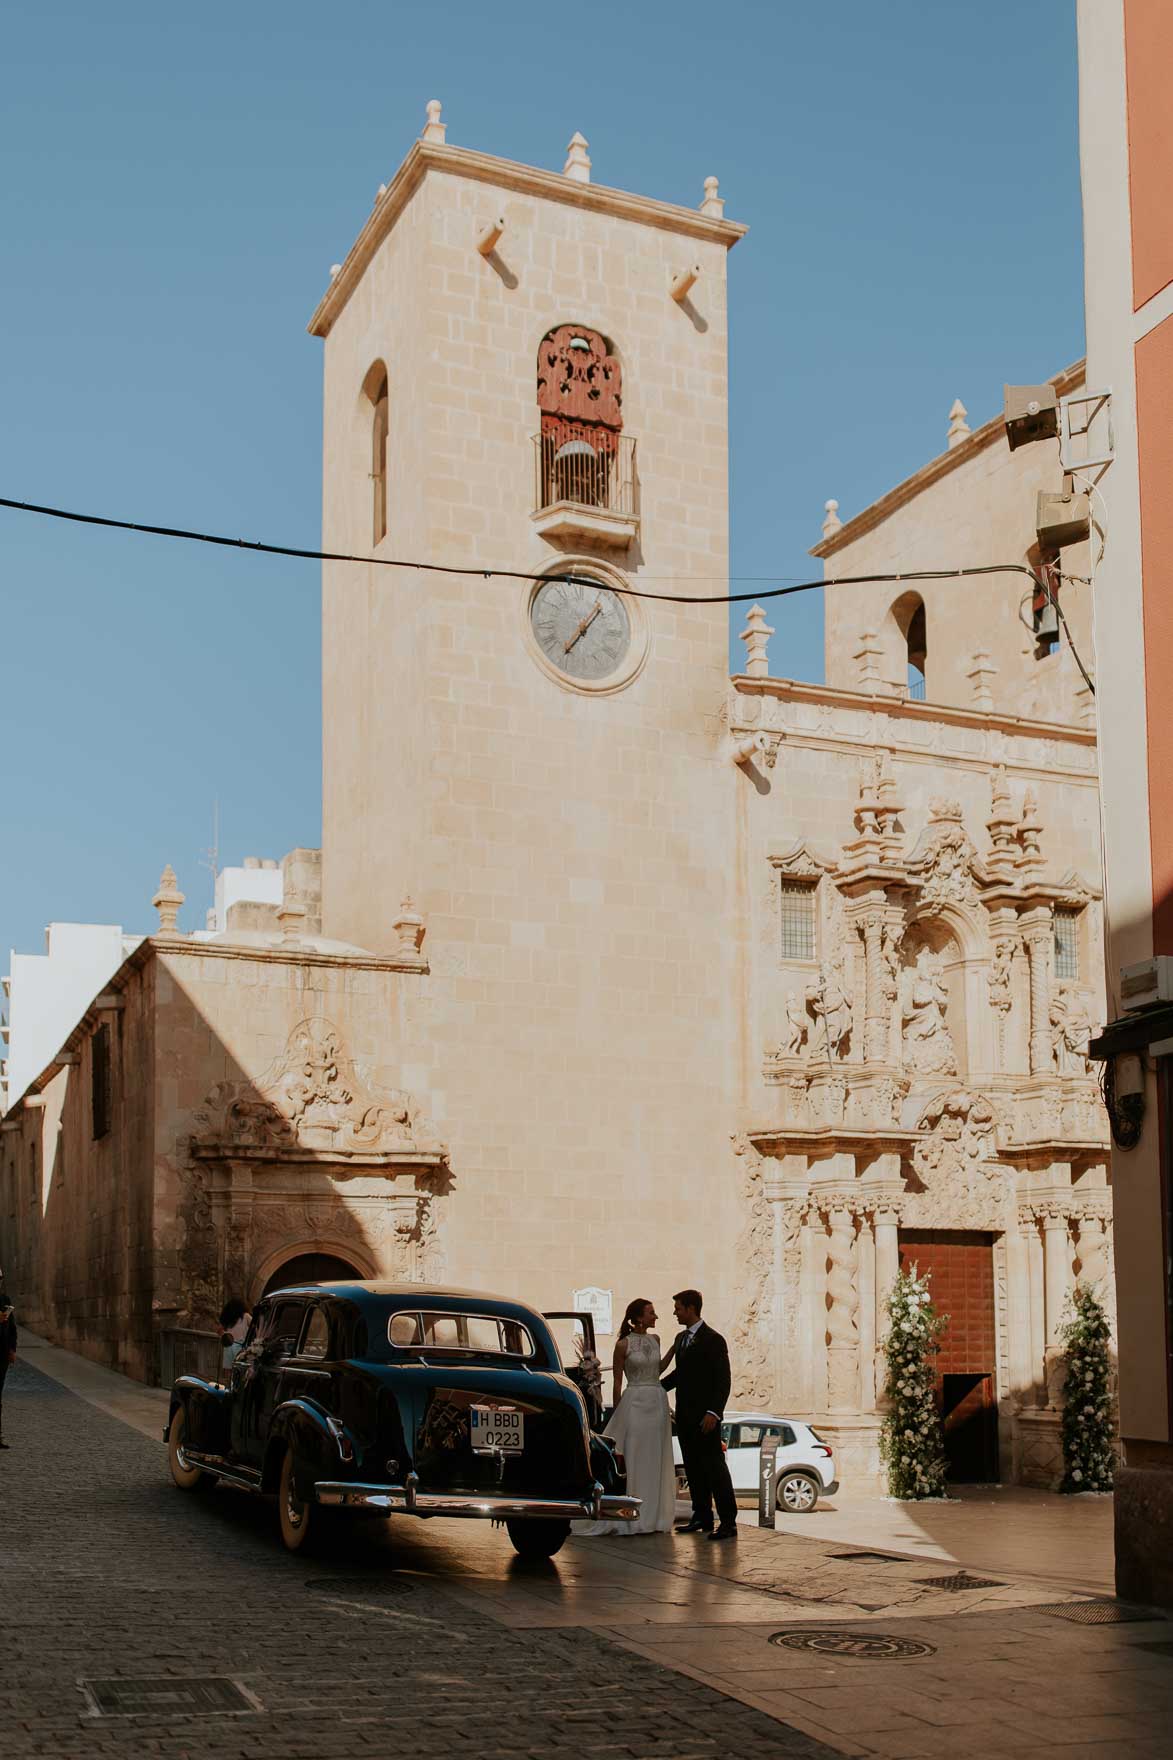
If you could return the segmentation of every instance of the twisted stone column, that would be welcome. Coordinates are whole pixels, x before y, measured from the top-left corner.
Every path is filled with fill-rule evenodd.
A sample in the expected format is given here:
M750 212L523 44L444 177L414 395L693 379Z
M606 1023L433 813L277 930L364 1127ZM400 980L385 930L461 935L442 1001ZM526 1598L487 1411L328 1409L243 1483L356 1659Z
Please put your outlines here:
M886 1373L886 1362L883 1345L888 1329L887 1303L899 1273L898 1211L893 1205L878 1205L873 1216L873 1226L875 1246L875 1363L874 1374L878 1408L883 1406L883 1390Z
M887 1062L889 1053L890 1008L885 998L882 953L883 918L878 911L869 911L863 918L860 926L864 941L865 959L865 994L864 1057L866 1062Z
M829 1215L830 1232L827 1248L827 1282L828 1409L832 1412L857 1412L860 1391L859 1366L858 1295L855 1256L854 1218L851 1209L845 1204L831 1208Z
M1070 1224L1068 1213L1058 1205L1050 1205L1042 1211L1044 1235L1044 1284L1046 1345L1045 1349L1046 1383L1049 1405L1055 1407L1061 1403L1061 1390L1059 1386L1063 1353L1060 1333L1063 1319L1064 1304L1070 1287L1071 1263Z

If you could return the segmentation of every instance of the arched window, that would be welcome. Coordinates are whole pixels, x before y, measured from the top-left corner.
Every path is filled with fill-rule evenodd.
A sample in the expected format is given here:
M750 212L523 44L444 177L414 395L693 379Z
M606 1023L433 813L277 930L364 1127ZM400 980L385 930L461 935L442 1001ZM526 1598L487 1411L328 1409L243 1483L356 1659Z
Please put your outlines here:
M371 369L364 384L364 393L371 407L371 455L370 476L372 487L373 541L377 546L386 535L388 522L387 455L389 427L389 399L387 370L381 363L376 363Z
M919 594L909 593L901 596L892 606L891 614L905 646L906 680L910 700L925 701L927 685L927 638L925 606Z

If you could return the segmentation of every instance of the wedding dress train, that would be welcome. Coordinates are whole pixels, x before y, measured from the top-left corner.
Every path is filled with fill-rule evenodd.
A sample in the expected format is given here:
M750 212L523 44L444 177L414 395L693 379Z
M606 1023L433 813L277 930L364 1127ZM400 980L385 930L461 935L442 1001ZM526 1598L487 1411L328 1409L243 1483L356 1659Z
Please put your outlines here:
M636 1521L574 1521L571 1531L578 1536L632 1535L672 1532L675 1512L675 1476L668 1399L660 1384L661 1356L659 1340L654 1334L633 1332L628 1337L624 1369L626 1385L619 1402L602 1434L612 1441L625 1463L628 1493L641 1499L640 1515Z

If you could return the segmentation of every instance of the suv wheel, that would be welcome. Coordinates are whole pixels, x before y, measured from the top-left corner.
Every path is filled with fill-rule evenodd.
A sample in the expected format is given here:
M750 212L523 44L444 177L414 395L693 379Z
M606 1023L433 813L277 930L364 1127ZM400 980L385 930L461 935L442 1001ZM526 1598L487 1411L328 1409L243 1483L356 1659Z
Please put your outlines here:
M777 1501L788 1514L808 1514L815 1511L821 1489L815 1479L806 1473L792 1472L781 1477L777 1486Z

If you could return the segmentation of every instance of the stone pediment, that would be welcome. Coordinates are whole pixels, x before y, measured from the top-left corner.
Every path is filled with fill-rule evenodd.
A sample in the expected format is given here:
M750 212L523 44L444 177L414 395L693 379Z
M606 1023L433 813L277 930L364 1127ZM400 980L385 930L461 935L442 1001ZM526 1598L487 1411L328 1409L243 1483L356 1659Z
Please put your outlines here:
M767 858L773 870L790 877L818 879L824 874L833 872L838 866L837 860L820 855L803 840L797 840L791 844L783 847L771 847L767 854Z
M313 1017L294 1026L282 1053L257 1081L218 1082L194 1116L193 1151L200 1158L223 1157L263 1160L352 1160L365 1164L439 1167L447 1161L447 1149L410 1093L376 1088L352 1062L339 1029L325 1017Z

